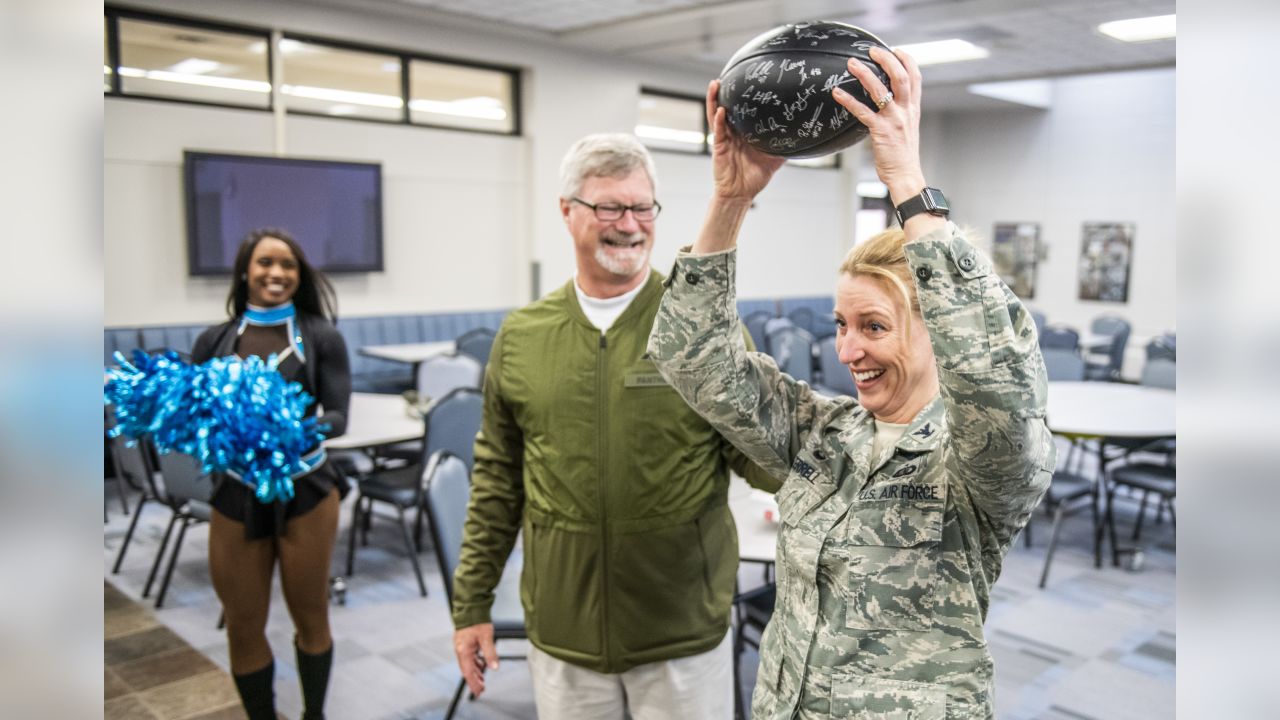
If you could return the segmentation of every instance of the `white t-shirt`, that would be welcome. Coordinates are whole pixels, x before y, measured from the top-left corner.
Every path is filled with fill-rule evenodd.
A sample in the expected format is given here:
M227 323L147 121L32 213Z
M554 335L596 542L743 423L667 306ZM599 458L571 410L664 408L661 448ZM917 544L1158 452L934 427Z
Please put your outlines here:
M583 311L589 321L603 332L607 331L645 286L649 272L646 268L644 279L634 289L616 297L604 299L594 298L586 295L578 283L575 274L574 285L578 300Z
M910 423L899 424L884 422L875 418L874 422L876 431L873 442L872 460L874 468L888 459L888 456L892 454L894 446L901 438Z

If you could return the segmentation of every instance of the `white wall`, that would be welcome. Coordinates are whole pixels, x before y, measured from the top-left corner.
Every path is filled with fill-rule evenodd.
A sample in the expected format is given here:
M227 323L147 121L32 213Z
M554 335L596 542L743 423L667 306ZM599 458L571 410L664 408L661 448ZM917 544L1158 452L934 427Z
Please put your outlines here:
M558 166L565 151L577 138L592 132L629 131L635 126L638 91L642 85L701 95L708 78L527 42L488 38L381 18L286 3L167 1L135 4L161 11L522 67L523 136L509 137L332 119L291 116L285 121L287 154L383 162L385 272L334 277L343 314L354 315L516 307L531 297L530 261L542 263L542 293L560 286L573 272L572 248L558 211ZM109 326L213 321L222 315L227 279L187 277L181 167L183 149L272 153L273 127L269 113L108 97L105 103L104 200L106 263L105 323ZM851 232L843 211L848 172L786 168L759 202L744 234L744 241L780 250L743 263L742 296L809 295L830 292L830 274L811 275L813 267L834 267ZM654 265L666 271L678 246L692 242L710 191L710 164L707 158L659 152L656 157L664 213L658 223ZM795 207L806 206L806 222L795 223Z
M1001 113L943 114L933 139L942 143L930 180L948 192L955 220L980 232L989 244L995 222L1040 222L1042 242L1048 243L1048 257L1038 266L1036 295L1029 304L1046 312L1050 322L1063 322L1085 332L1094 316L1112 312L1128 319L1133 325L1132 359L1127 365L1140 367L1143 340L1176 327L1175 178L1175 73L1173 69L1062 78L1053 82L1052 106L1048 111L1020 110ZM1103 221L1135 222L1128 303L1079 301L1077 292L1082 223Z

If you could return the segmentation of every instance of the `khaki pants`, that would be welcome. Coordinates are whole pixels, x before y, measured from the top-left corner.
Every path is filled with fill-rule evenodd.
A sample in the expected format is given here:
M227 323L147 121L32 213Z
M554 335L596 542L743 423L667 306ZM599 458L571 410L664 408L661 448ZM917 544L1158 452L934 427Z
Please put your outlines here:
M703 720L730 720L733 716L732 628L718 647L706 653L668 661L649 663L618 674L606 674L588 670L554 658L531 645L528 657L539 720L623 720L624 709L629 709L632 720L670 720L684 718Z

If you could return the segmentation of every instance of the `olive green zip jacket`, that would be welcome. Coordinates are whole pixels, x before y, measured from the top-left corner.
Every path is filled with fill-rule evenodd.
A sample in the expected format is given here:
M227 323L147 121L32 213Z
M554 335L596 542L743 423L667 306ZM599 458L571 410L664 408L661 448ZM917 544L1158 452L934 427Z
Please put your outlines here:
M551 656L596 671L616 674L641 664L709 652L727 633L738 562L737 533L727 502L730 464L753 484L774 491L780 483L749 462L683 401L646 357L646 344L663 291L661 275L653 270L640 293L604 335L581 312L572 281L543 299L510 314L493 344L484 382L484 418L475 447L475 463L459 567L455 574L452 614L456 628L489 622L494 589L519 531L523 529L524 555L521 596L530 641Z

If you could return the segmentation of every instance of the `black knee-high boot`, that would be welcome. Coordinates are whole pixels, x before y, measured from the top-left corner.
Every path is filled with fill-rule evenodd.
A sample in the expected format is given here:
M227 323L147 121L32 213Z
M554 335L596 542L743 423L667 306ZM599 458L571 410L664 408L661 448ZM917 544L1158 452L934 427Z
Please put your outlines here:
M324 720L323 711L331 669L333 654L333 646L331 642L329 649L319 654L308 654L295 645L298 672L304 703L303 720Z
M276 720L274 701L273 683L274 677L274 660L262 669L250 673L233 675L234 681L241 698L249 720Z

